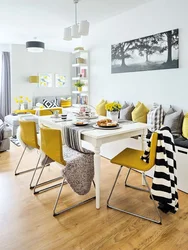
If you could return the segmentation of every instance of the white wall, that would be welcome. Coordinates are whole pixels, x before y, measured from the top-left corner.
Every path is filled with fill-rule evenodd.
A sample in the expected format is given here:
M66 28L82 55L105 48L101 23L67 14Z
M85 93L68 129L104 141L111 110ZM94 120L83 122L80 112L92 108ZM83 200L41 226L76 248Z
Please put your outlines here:
M131 101L135 103L139 100L143 102L147 105L150 105L154 102L161 103L165 106L173 104L188 111L188 104L187 100L188 92L188 15L188 0L154 0L139 7L109 19L102 22L92 29L88 37L84 38L84 46L91 51L90 60L91 104L95 104L103 97L108 100ZM115 74L111 74L111 45L117 43L166 31L179 28L180 38L180 68L176 69L151 71Z
M0 44L0 51L3 52L9 52L11 48L12 47L8 44Z
M17 105L14 100L15 97L21 96L27 96L32 99L33 96L41 96L70 95L71 91L71 54L65 52L45 50L43 53L31 53L27 52L24 45L12 45L11 51L12 71L12 110L16 109ZM67 87L59 88L51 87L53 88L40 88L35 84L31 84L28 80L29 76L33 75L37 75L40 73L52 73L54 78L55 73L64 74L67 78Z

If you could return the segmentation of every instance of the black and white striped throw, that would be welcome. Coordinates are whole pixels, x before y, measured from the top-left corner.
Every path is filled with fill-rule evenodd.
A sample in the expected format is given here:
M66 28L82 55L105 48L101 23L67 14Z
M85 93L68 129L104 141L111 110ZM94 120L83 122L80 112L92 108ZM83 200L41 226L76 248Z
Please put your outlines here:
M169 212L175 213L179 207L178 201L177 182L177 175L176 158L176 154L174 140L170 130L168 127L162 127L161 129L156 131L158 134L157 148L156 153L155 168L151 191L153 196L155 200L159 202L159 209L166 213ZM141 157L144 162L149 162L151 139L148 143L148 147L145 151L143 156Z

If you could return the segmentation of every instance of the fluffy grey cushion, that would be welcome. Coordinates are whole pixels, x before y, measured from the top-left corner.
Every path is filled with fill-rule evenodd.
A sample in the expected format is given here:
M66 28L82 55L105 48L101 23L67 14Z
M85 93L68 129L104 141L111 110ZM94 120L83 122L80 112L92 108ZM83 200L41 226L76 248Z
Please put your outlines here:
M132 115L131 114L134 109L135 108L133 104L132 104L128 106L127 107L120 110L120 119L128 120L132 120Z
M182 126L184 115L182 110L178 110L176 111L171 105L170 108L166 114L164 120L164 125L169 127L170 128L173 135L181 135L182 133Z

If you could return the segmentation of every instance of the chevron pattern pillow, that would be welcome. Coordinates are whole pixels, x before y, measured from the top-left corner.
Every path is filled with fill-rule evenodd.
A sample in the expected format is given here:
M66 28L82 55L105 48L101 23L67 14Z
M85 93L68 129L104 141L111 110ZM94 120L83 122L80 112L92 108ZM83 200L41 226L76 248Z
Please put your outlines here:
M56 100L48 101L50 100L44 99L43 100L43 104L45 108L59 107L58 106L56 102Z

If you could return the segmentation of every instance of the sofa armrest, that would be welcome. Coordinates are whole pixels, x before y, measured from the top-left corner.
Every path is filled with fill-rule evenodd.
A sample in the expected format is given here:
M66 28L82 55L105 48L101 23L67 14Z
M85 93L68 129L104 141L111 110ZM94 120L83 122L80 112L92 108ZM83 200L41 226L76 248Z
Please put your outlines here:
M3 131L3 138L6 139L12 136L12 132L11 128L6 126Z

